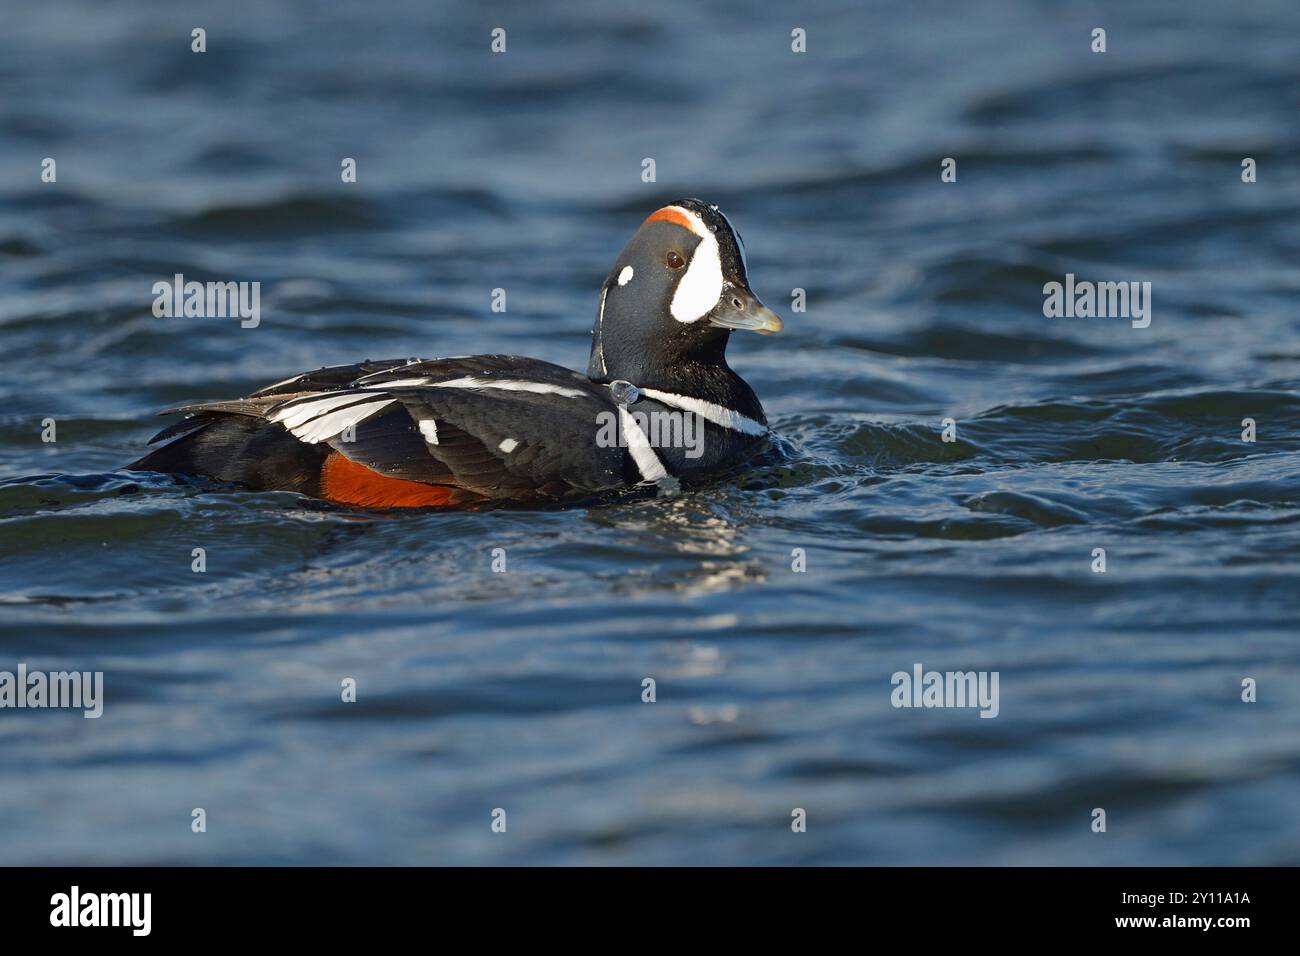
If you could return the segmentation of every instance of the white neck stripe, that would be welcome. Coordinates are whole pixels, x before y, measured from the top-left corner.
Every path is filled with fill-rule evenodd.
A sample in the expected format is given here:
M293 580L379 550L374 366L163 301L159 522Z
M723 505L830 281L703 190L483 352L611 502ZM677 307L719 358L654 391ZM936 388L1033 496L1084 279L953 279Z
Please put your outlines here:
M623 405L618 405L620 424L627 447L645 482L658 482L668 477L668 473L650 444L648 438L632 416Z
M769 429L757 421L724 406L692 397L643 387L639 393L668 406L695 413L712 423L721 427L751 435L763 435L768 433Z

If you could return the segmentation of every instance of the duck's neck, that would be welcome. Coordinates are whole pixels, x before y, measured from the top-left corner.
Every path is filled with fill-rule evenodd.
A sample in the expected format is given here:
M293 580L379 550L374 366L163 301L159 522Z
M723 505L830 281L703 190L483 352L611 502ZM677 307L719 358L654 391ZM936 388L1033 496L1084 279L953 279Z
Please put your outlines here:
M679 357L672 361L648 362L642 357L630 361L622 354L602 350L598 339L593 345L587 373L592 381L603 384L621 380L629 382L639 389L650 389L710 402L766 424L762 406L753 390L727 363L721 350L715 355Z

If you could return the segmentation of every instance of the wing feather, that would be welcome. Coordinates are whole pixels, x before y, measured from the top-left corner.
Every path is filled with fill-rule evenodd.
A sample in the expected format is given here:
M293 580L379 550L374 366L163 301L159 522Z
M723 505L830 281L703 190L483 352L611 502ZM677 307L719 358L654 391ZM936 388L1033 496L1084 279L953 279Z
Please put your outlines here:
M457 488L488 497L561 497L604 490L624 485L629 465L625 449L597 447L598 413L614 409L607 391L576 372L533 359L494 355L425 361L399 360L322 368L266 387L245 398L180 406L167 413L185 412L189 417L166 428L153 441L195 433L225 414L260 418L283 428L308 445L324 443L349 459L386 476Z

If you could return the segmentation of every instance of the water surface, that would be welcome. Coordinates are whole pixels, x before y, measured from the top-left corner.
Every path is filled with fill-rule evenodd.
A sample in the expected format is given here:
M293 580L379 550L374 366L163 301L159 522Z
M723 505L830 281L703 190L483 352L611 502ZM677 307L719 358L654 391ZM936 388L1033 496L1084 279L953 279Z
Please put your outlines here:
M1045 864L1300 863L1300 392L1300 125L1296 120L1300 7L1282 2L1059 5L998 0L961 14L941 4L821 4L806 13L723 3L502 5L252 3L76 3L9 5L0 47L0 597L0 666L105 671L105 714L0 710L0 863ZM237 395L300 370L368 358L514 352L584 369L600 280L644 215L684 194L719 202L745 237L754 290L788 320L783 337L733 337L731 363L755 386L780 437L778 455L748 475L684 495L573 511L375 514L125 472L169 404ZM262 323L152 317L152 283L174 275L262 282ZM892 708L890 675L914 666L1000 673L1000 714ZM1044 318L1042 286L1065 277L1152 282L1152 322ZM507 28L507 54L487 52L494 26ZM339 182L343 156L358 159L358 183ZM207 28L208 53L189 52L192 27ZM958 159L957 183L940 183L941 158ZM1108 29L1108 52L1089 52L1093 27ZM793 27L808 30L808 53L790 53ZM57 158L57 184L38 181L45 156ZM807 833L789 831L793 807L807 810ZM1245 156L1258 161L1258 183L1240 182ZM190 832L192 808L207 810L207 833ZM357 703L339 701L344 677L358 681ZM509 814L505 836L488 828L495 807ZM1258 681L1258 703L1240 702L1245 677ZM657 680L657 703L641 702L643 678ZM790 311L792 289L807 290L807 312ZM1107 833L1090 832L1095 807L1107 810ZM506 313L488 308L496 287L508 290ZM57 443L40 441L44 418L57 420ZM641 182L643 158L656 159L657 183Z

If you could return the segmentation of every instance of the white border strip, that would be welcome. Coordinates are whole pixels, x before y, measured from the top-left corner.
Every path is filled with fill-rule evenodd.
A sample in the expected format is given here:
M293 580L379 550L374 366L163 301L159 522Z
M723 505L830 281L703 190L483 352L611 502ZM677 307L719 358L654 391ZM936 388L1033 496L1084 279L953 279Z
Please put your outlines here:
M653 399L671 407L695 413L714 424L727 429L757 436L767 434L770 429L755 420L733 410L720 405L692 397L642 387L639 392L644 396Z
M469 376L438 382L429 382L428 387L486 389L529 392L541 394L555 394L570 398L580 398L590 394L581 390L559 386L552 384L522 380L488 379Z

